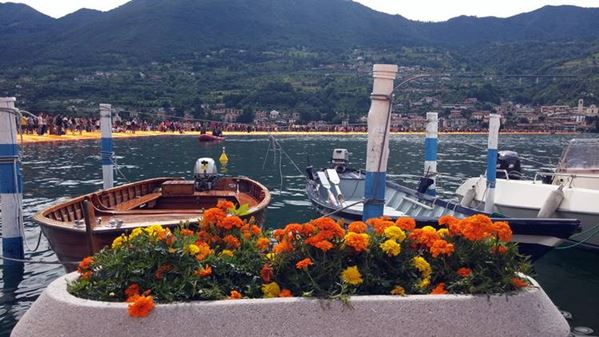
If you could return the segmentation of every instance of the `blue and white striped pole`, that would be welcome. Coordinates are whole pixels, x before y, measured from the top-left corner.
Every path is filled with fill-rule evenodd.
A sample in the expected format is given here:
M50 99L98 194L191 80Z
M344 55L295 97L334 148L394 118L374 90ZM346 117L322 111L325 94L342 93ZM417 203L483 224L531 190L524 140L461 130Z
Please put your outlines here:
M426 194L434 196L436 195L436 186L437 164L438 131L438 113L432 112L428 112L427 117L425 145L425 153L424 176L433 180L433 182L426 191Z
M389 152L389 138L390 112L392 102L393 84L398 71L398 65L376 64L373 67L373 79L374 77L373 90L371 96L371 106L368 115L368 135L365 188L364 197L365 201L363 211L363 220L383 216L385 197L386 171Z
M112 158L113 154L112 125L111 108L111 104L100 104L100 116L101 138L101 157L103 177L103 188L105 189L112 188L114 184L113 171L113 162Z
M494 212L494 207L496 180L496 172L498 149L498 139L500 123L500 116L497 114L491 114L489 121L488 149L487 158L487 193L485 199L485 212L491 213Z
M0 98L0 143L0 192L2 224L2 254L6 257L16 259L24 259L23 239L22 235L23 231L22 210L22 179L20 165L18 160L19 150L17 144L17 132L16 115L4 109L9 109L14 111L16 98L12 97ZM21 263L8 260L4 260L4 266L16 265Z

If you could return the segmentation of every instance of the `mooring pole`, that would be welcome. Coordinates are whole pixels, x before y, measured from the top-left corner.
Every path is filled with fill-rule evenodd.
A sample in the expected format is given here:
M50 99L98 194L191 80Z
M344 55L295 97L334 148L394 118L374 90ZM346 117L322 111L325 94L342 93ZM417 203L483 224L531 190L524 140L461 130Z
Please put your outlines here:
M0 98L0 192L2 224L2 236L3 256L8 258L17 259L24 259L23 239L22 234L23 230L22 211L22 179L19 161L19 150L17 144L17 129L15 109L15 104L16 99L13 97ZM7 266L23 263L9 260L3 260L4 265Z
M427 117L425 145L424 177L431 178L433 182L426 191L426 194L434 196L436 195L437 158L438 136L438 113L432 112L428 112Z
M498 139L500 123L500 116L497 114L490 114L489 123L488 148L487 157L487 194L485 198L485 212L492 213L494 210L494 205L496 181L496 171L498 151Z
M371 106L368 115L368 135L365 188L364 197L365 201L363 211L363 220L383 216L385 197L386 171L389 152L389 129L392 104L392 97L394 80L398 71L398 65L378 64L373 65L373 79L374 77L373 90L371 96Z
M113 154L112 126L111 109L111 104L100 104L100 116L101 138L101 157L103 177L103 188L105 189L112 188L114 184L113 171L113 162L112 158Z

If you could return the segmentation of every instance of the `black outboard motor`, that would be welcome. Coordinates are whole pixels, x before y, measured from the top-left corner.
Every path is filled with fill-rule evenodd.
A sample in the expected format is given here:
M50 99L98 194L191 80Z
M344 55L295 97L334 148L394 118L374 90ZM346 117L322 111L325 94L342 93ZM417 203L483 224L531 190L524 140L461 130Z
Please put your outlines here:
M519 180L522 178L521 167L521 163L517 152L511 151L499 151L498 154L497 167L496 178L501 179L506 179ZM507 177L505 176L507 172Z
M212 158L201 158L196 161L194 168L194 184L195 190L200 192L207 191L211 190L214 186L216 182L219 178L218 173L216 169L216 164Z

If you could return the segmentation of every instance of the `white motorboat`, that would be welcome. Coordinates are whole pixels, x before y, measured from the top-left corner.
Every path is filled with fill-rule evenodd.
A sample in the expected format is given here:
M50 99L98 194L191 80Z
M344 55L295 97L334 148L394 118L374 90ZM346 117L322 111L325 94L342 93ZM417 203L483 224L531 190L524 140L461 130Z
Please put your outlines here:
M494 203L494 211L511 217L533 217L574 218L581 220L584 230L570 239L577 241L581 241L586 245L599 249L599 179L599 139L575 139L570 141L563 152L558 165L554 170L544 170L537 172L531 180L523 179L517 154L510 151L500 151L497 166L497 176ZM484 209L487 191L487 182L485 175L468 179L455 191L461 198L461 205L478 209Z

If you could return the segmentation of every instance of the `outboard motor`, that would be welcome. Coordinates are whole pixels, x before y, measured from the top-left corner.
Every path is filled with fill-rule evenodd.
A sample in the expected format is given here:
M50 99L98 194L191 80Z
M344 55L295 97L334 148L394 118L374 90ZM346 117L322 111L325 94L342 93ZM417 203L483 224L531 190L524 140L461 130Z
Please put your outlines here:
M211 158L201 158L196 161L194 168L194 180L195 178L194 186L196 191L207 191L212 189L215 183L218 179L218 175L216 166L215 161Z
M511 151L498 151L497 169L496 176L499 179L506 179L519 180L522 178L521 167L521 163L517 152ZM505 176L507 172L507 177Z
M343 173L347 170L347 166L349 162L349 153L347 149L335 149L334 148L331 162L332 164L332 168L333 168L339 173Z

